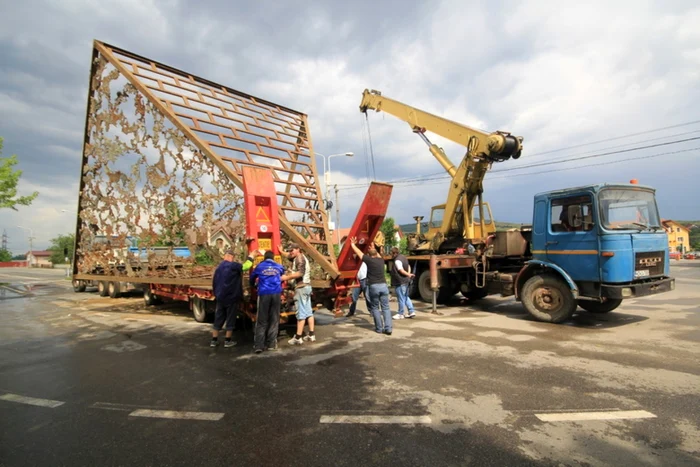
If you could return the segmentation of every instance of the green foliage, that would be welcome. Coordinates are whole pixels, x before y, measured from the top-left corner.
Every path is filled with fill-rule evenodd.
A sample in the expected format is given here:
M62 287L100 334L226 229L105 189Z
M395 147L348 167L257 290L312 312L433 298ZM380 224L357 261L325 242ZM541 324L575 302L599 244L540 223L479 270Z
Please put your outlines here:
M400 239L399 243L399 247L400 253L404 255L408 255L409 253L407 246L408 240L405 236Z
M383 233L385 241L385 246L387 249L396 246L397 244L396 238L395 238L397 230L395 227L395 220L391 217L385 218L379 230Z
M181 226L181 222L182 214L180 206L175 202L170 202L166 207L166 212L164 225L162 227L162 231L157 241L155 246L181 246L185 245L185 233Z
M22 171L18 170L14 171L13 168L17 163L17 156L13 155L8 158L0 157L0 208L9 208L17 211L16 205L29 206L38 195L38 192L34 192L33 195L17 197L17 187ZM2 155L3 140L0 136L0 156Z
M10 252L8 250L4 249L0 249L0 262L7 262L12 260L12 256Z
M206 249L201 249L196 253L195 258L197 264L200 265L214 265L215 263L214 259L212 257Z
M73 251L75 238L74 234L67 234L65 235L59 235L58 237L51 239L51 246L47 249L52 252L50 259L51 264L61 264L65 263L65 257L67 256L71 262L73 255ZM64 254L66 249L68 254Z
M340 245L336 244L333 245L335 257L337 259L339 256L341 249Z
M15 261L19 260L23 261L26 260L26 255L22 254L20 254L12 256L11 260Z

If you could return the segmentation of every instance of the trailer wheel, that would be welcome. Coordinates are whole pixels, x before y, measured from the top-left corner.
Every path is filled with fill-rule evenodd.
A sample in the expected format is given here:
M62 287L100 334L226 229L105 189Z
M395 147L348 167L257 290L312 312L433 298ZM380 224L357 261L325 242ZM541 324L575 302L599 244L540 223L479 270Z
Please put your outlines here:
M108 292L110 298L118 298L121 296L120 283L114 281L110 281L107 286Z
M585 310L592 313L607 313L614 310L622 303L622 299L616 299L604 298L603 302L592 301L588 300L579 300L577 305Z
M144 289L144 302L145 306L152 306L161 303L161 299L157 295L153 294L151 290L148 287Z
M78 280L73 280L72 283L74 292L79 293L85 292L86 288L86 285L84 281Z
M100 281L97 283L97 287L99 296L104 297L108 296L108 290L107 283L104 281Z
M192 297L192 308L193 314L195 321L202 323L207 322L212 315L210 312L212 302L198 297Z
M568 319L572 316L576 309L577 304L569 287L566 283L554 275L548 274L536 275L527 280L522 289L522 301L525 308L533 317L539 321L555 323L559 323Z

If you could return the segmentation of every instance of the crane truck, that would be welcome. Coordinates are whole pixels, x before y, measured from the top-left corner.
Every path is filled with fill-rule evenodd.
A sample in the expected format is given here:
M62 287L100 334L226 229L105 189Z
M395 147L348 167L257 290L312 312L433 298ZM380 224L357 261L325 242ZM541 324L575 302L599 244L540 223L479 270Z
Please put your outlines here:
M486 133L415 108L382 95L378 90L364 90L360 106L361 112L383 111L404 121L428 144L429 150L451 177L446 203L433 207L427 232L421 232L421 217L417 215L417 231L408 240L408 260L417 278L410 291L411 295L430 302L433 296L430 274L431 257L437 271L439 285L438 300L444 301L459 292L472 302L493 294L516 297L535 320L558 323L569 319L579 307L591 313L607 313L617 308L623 300L673 290L676 282L669 275L669 260L666 235L661 225L653 188L639 185L635 180L628 184L599 184L569 188L537 194L534 199L532 225L509 231L497 231L489 205L483 199L483 178L492 164L521 157L523 139L501 131ZM428 139L425 132L431 132L466 147L466 153L457 169L443 150Z

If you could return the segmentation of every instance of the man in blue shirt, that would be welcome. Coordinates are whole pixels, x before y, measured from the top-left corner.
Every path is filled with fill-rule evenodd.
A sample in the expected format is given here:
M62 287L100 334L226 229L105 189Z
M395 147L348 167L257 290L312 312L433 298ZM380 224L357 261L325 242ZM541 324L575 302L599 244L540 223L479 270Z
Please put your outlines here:
M264 260L250 273L250 285L254 286L257 279L257 293L258 297L256 322L255 326L254 349L255 353L261 353L264 349L271 350L277 350L277 338L279 327L282 288L281 277L284 272L284 267L274 261L274 254L271 250L264 253Z
M236 342L232 340L232 334L233 332L239 304L243 297L242 278L242 274L244 270L248 270L252 264L252 260L250 256L244 265L234 261L234 251L229 249L225 252L223 260L218 266L214 274L212 283L213 287L213 291L216 298L216 309L211 341L210 346L214 347L218 346L218 336L225 322L226 326L226 335L224 347L229 348L235 346Z

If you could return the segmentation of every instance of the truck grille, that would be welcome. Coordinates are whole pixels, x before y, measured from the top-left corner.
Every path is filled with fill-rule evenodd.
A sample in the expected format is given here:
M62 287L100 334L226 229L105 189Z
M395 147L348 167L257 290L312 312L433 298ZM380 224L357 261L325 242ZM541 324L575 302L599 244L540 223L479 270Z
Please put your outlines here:
M654 252L640 252L635 254L635 278L641 278L662 275L664 274L665 259L665 255L663 251L658 251Z

